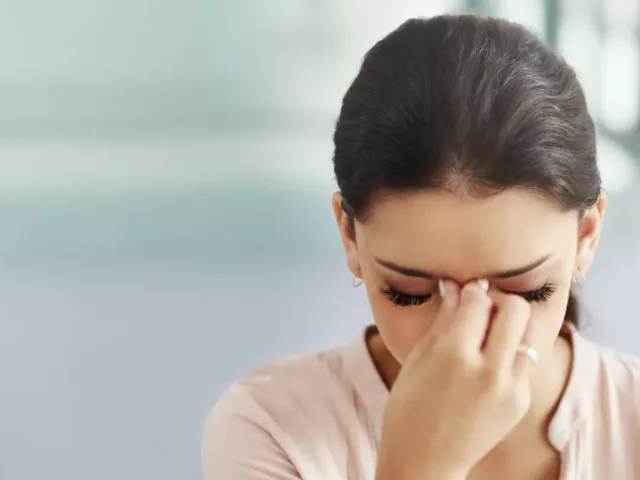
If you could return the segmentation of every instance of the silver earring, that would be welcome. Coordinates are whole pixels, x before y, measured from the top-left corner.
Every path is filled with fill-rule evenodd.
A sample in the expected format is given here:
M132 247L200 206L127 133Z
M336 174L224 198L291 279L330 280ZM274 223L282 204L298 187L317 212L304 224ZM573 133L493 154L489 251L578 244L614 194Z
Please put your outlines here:
M580 273L579 275L573 277L572 279L572 283L580 287L582 287L586 285L586 279L585 275Z
M364 281L363 279L358 277L354 275L352 279L352 286L355 288L359 287Z

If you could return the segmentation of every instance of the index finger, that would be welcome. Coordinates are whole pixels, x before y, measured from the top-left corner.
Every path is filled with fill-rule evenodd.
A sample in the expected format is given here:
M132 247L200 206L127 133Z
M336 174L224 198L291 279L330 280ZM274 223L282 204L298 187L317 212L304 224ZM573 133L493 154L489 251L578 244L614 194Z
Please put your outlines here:
M491 294L497 310L487 336L485 352L489 361L497 367L510 370L513 365L514 358L518 356L517 351L524 341L524 336L530 322L531 310L529 303L522 298L515 295L507 294L495 291Z
M480 351L485 338L492 314L493 302L487 293L489 283L485 280L478 280L466 284L462 289L459 306L454 316L455 318L452 327L452 333L456 340L464 350L475 353Z

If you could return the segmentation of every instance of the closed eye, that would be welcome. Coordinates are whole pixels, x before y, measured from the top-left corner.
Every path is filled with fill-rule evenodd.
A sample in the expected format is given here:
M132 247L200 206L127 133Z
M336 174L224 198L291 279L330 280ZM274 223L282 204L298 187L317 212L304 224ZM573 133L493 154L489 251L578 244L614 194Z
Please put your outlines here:
M541 303L549 299L555 291L556 289L555 285L548 283L538 289L525 292L514 292L503 290L505 293L512 294L520 296L530 303L536 302L537 303Z
M432 299L433 295L432 293L417 295L404 293L390 287L382 291L391 302L398 306L406 307L422 305ZM556 290L555 285L548 283L537 289L524 292L515 292L502 289L505 293L509 294L518 295L530 303L541 303L549 299Z
M390 301L396 305L404 307L415 306L419 306L429 301L433 297L432 293L417 295L403 293L389 287L382 292L388 297Z

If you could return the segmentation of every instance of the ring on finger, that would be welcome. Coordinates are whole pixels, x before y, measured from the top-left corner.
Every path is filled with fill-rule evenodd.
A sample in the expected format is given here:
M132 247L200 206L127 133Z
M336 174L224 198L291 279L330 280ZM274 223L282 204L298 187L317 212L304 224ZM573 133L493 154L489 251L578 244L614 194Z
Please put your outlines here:
M525 355L533 364L537 364L538 362L538 354L535 348L532 347L528 345L522 344L517 347L517 353L520 354Z

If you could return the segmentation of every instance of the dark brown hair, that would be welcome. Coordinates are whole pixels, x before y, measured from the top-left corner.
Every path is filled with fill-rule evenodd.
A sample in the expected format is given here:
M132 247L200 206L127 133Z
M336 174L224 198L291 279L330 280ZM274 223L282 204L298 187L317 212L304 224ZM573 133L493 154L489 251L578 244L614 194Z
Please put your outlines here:
M464 187L466 195L488 195L515 187L524 187L543 194L567 211L575 210L579 215L597 202L601 191L601 181L596 162L595 132L582 89L573 70L564 60L524 27L504 20L470 15L447 16L424 19L411 19L374 45L366 54L360 70L344 97L334 136L334 168L346 212L353 218L365 219L374 197L382 192L401 192ZM577 302L572 294L567 309L566 320L578 325Z

